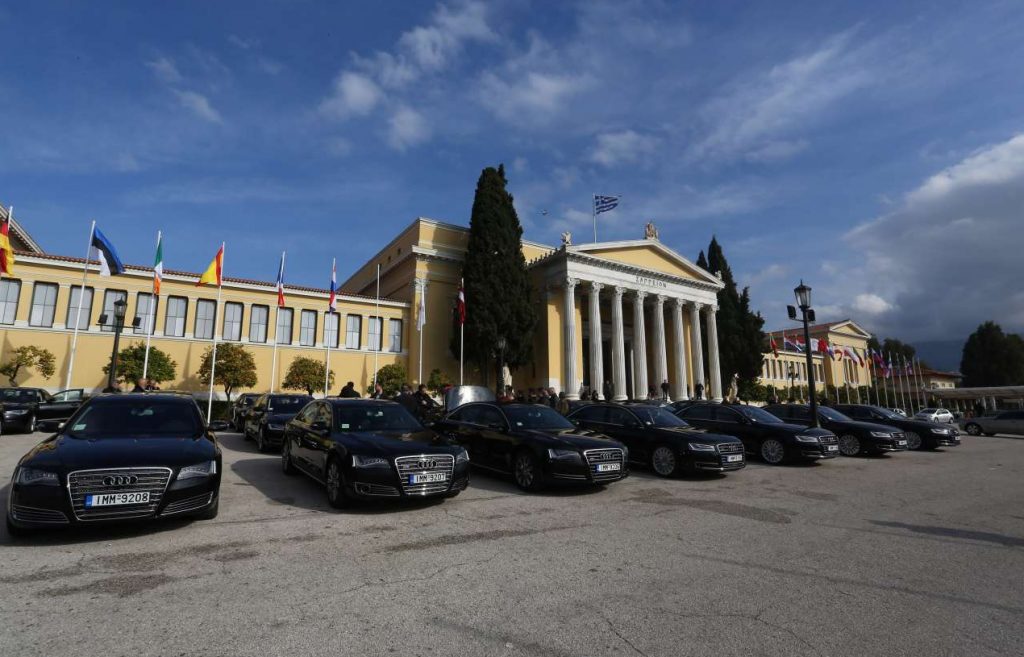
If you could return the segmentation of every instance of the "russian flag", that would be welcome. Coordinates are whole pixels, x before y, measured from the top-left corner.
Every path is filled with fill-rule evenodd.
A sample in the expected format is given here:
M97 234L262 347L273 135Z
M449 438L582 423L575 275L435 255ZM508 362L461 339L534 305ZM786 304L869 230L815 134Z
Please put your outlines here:
M100 275L107 277L124 273L125 268L116 251L113 245L102 233L98 228L94 228L91 244L91 255L97 258L100 264Z
M336 294L337 290L336 273L336 260L332 260L332 270L329 295L329 312L333 313L336 312Z
M278 297L278 306L283 308L285 306L284 285L285 252L282 252L276 284Z

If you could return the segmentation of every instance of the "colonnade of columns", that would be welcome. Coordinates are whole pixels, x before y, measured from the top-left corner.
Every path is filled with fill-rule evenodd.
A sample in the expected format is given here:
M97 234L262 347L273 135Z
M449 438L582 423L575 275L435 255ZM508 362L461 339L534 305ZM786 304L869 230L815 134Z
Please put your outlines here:
M655 293L652 306L653 386L660 395L660 384L666 380L670 381L672 399L689 399L687 352L694 353L693 381L704 386L705 377L702 354L703 349L699 318L703 311L708 328L708 348L710 375L708 398L718 401L722 399L718 346L716 307L711 305ZM613 400L627 400L625 335L623 312L623 298L628 295L633 310L633 359L634 395L646 398L649 387L647 365L647 341L645 311L647 292L590 282L588 286L590 371L591 386L603 399L605 378L602 345L601 295L603 289L610 287ZM569 399L578 399L580 384L575 355L577 351L577 334L575 310L576 287L581 284L578 279L569 278L565 280L563 318L563 343L565 384L563 389ZM674 358L670 372L665 327L665 301L670 301ZM689 311L690 333L688 342L684 330L684 308Z

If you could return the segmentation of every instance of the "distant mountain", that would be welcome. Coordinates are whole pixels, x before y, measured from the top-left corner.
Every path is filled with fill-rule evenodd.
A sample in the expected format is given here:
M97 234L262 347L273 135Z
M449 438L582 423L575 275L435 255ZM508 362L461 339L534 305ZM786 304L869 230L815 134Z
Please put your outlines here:
M959 369L963 346L963 340L940 340L938 341L925 341L913 343L919 358L935 369L947 371L954 371Z

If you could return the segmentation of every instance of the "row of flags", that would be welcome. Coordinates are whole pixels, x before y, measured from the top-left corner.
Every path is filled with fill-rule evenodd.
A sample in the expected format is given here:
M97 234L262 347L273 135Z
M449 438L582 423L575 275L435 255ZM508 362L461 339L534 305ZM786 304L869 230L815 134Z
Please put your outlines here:
M827 340L818 338L810 338L811 352L826 355L838 361L846 358L856 363L858 367L868 367L882 372L885 378L890 378L895 374L914 374L913 364L905 362L900 366L898 354L895 363L891 353L887 360L880 351L869 348L865 348L862 355L855 347L850 346L830 344ZM783 349L805 354L806 342L798 336L791 337L782 332ZM779 349L774 335L770 335L770 349L777 358Z

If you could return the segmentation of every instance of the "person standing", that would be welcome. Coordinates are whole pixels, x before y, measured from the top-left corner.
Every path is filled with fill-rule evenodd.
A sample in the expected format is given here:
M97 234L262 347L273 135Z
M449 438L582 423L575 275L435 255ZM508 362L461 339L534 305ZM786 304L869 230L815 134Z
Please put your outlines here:
M614 396L614 388L612 383L610 380L606 380L603 387L604 399L607 401L611 401Z
M146 391L146 380L142 378L138 378L131 392L134 393L141 393Z
M549 387L547 390L547 402L549 406L553 409L557 408L558 402L558 395L553 387Z
M355 390L354 386L354 382L350 381L340 390L339 397L344 398L360 398L360 394Z
M416 400L417 415L422 422L429 414L431 410L437 406L437 404L428 392L425 384L420 384L414 396Z
M669 397L670 386L668 380L664 379L660 386L662 393L662 401L668 401Z
M370 399L384 399L385 397L382 385L380 383L376 383L373 391L370 395ZM409 386L407 384L403 386L403 390Z
M558 394L558 402L556 408L557 411L564 416L570 412L570 408L569 401L563 391Z

